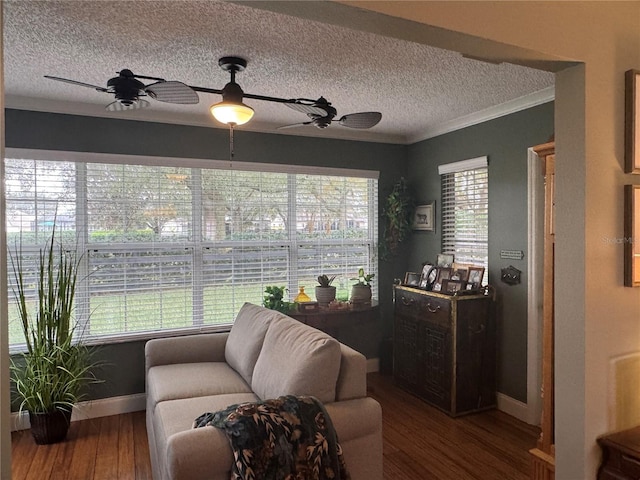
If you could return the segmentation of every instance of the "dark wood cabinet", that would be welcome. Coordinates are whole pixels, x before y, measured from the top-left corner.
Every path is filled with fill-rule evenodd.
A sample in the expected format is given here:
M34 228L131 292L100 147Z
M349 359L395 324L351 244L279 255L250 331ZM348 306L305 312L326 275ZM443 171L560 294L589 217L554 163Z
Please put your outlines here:
M324 308L311 312L292 312L287 314L301 322L323 331L343 343L360 352L368 358L375 358L379 356L380 342L380 324L379 320L380 310L377 300L372 302L373 303L352 308L336 310Z
M597 440L602 450L602 462L598 472L597 480L636 480L640 478L640 427L636 427L631 429L625 430L601 437Z
M491 297L483 295L467 295L451 296L398 285L395 290L394 335L394 377L397 384L453 416L495 407L496 359L496 346L495 323L491 314Z

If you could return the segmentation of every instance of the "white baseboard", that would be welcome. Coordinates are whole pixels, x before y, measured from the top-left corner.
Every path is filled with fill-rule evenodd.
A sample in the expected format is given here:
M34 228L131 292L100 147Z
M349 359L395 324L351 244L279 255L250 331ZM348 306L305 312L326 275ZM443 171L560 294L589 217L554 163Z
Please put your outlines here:
M132 395L120 396L90 401L81 402L74 407L71 421L90 419L145 410L146 404L146 394L142 393ZM11 420L12 431L22 430L30 428L29 418L27 412L13 412Z
M367 373L379 372L379 358L370 358L372 359L367 359L366 363Z
M527 404L506 395L502 393L498 392L496 396L497 398L497 409L508 414L524 422L529 423L529 412Z

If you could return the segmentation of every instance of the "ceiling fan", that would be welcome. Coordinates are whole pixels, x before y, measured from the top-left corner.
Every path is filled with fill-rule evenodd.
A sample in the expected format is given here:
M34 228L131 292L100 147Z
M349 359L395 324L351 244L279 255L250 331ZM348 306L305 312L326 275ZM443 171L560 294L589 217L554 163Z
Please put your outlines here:
M382 118L381 112L362 112L345 115L334 121L337 111L323 96L316 100L301 98L288 99L245 93L235 80L235 74L246 69L247 61L241 57L221 57L218 63L221 68L230 73L230 81L221 90L188 85L178 81L167 81L162 78L138 75L127 69L120 70L117 77L108 80L106 88L70 79L46 75L45 78L91 88L97 91L115 95L115 101L106 106L106 110L115 111L145 108L149 106L149 102L139 97L147 96L162 102L180 104L196 104L200 101L197 92L222 95L223 101L213 105L210 108L212 115L221 122L231 126L240 125L250 120L253 115L253 109L242 102L243 98L282 103L295 110L308 115L311 120L278 128L290 128L303 125L311 125L324 129L334 122L346 127L364 129L374 127ZM140 79L156 81L146 86Z
M103 87L64 78L46 75L45 78L71 84L91 88L97 91L114 95L116 100L105 107L108 111L118 111L145 108L150 105L148 101L140 98L146 96L158 101L177 104L196 104L200 101L197 94L190 86L178 81L167 81L161 78L134 74L130 69L123 69L114 77L107 81L107 86ZM139 80L154 80L155 82L148 85Z
M310 104L304 103L287 103L288 107L306 114L311 120L299 123L278 127L278 129L284 129L308 125L323 129L328 127L331 123L336 122L341 125L346 127L360 129L366 129L371 128L380 122L382 115L380 112L361 112L344 115L338 119L334 120L337 114L337 110L324 97L320 97L319 99Z

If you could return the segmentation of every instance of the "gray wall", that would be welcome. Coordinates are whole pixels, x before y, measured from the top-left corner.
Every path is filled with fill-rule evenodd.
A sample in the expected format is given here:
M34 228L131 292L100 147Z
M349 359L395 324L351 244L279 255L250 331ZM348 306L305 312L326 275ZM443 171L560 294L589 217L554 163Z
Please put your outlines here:
M419 204L436 200L436 232L414 232L396 257L380 263L378 280L381 316L381 334L385 339L392 335L392 279L403 277L405 271L418 271L422 262L435 259L440 250L440 180L437 170L439 164L487 155L489 159L489 246L490 280L498 292L499 370L499 391L520 401L526 401L527 319L527 242L526 233L527 211L527 148L547 141L553 132L553 102L408 146L255 133L235 130L235 161L264 162L380 170L380 205L400 176L407 178ZM229 158L228 131L224 129L186 126L12 110L6 110L6 143L8 147L199 158L224 159ZM106 382L93 388L90 399L144 392L144 341L135 341L101 346L97 356L106 363L99 375ZM510 287L498 281L500 268L511 264L523 271L523 283ZM526 259L520 261L499 259L501 249L524 250Z
M408 178L418 204L436 200L436 232L415 232L409 240L407 271L417 271L423 261L434 261L441 245L440 219L441 193L437 165L483 156L489 156L489 280L497 289L498 353L498 391L525 403L527 399L527 291L528 285L527 256L527 148L549 141L554 129L554 107L552 102L411 145L408 151ZM512 265L522 271L522 284L509 286L499 281L500 269ZM523 261L500 259L500 250L524 250Z
M6 109L6 147L70 151L195 158L223 160L229 158L229 135L226 129L212 128L99 118ZM380 170L379 190L381 199L388 194L397 179L406 173L407 146L399 145L246 132L240 128L235 131L235 162L257 162ZM92 387L89 398L96 399L144 392L144 341L134 341L101 346L96 357L105 363L98 375L106 382ZM389 315L391 308L391 264L380 262L378 276L381 310ZM362 338L363 351L370 351L372 339ZM384 321L391 322L387 316Z

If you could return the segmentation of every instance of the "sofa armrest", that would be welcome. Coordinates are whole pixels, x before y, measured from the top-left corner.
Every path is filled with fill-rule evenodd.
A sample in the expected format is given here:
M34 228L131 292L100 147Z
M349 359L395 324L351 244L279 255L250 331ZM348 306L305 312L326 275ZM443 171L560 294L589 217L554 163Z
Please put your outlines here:
M225 362L225 347L228 336L228 332L220 332L222 333L201 334L179 337L173 337L149 340L145 346L145 370L148 371L152 366L182 363L215 362Z
M336 401L346 400L365 397L367 395L366 358L362 354L343 344L340 344L341 352L341 362L339 375L336 388Z

